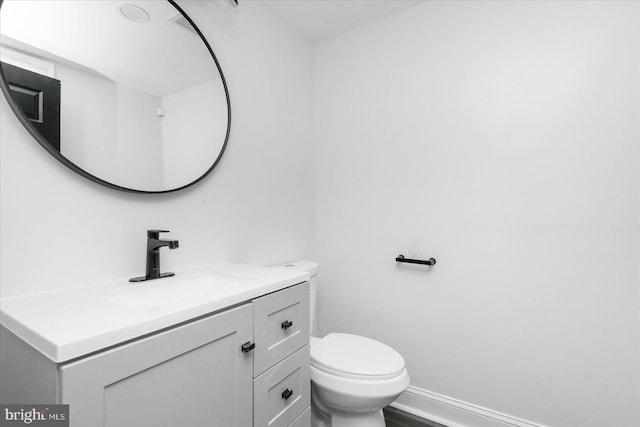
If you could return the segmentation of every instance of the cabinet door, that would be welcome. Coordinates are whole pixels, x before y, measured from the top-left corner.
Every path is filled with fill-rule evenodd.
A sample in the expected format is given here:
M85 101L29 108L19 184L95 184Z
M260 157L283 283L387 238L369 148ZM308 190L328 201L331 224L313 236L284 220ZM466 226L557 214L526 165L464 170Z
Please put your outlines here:
M254 336L256 345L254 367L254 373L256 377L305 345L309 343L309 325L310 321L309 312L309 282L304 283L270 294L254 300Z
M70 421L72 427L102 426L106 427L215 426L252 426L252 376L253 354L241 352L241 344L252 339L252 304L243 306L192 322L60 367L62 402L70 405Z

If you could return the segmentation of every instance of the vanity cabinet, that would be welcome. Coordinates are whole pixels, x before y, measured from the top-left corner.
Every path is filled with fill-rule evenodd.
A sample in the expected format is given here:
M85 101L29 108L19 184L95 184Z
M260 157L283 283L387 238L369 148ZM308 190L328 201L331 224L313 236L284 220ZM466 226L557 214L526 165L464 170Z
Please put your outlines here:
M66 403L70 405L70 423L72 427L102 426L107 427L209 426L214 427L249 426L289 427L308 426L310 398L309 365L309 283L305 282L215 313L71 361L55 364L7 330L2 327L2 404ZM248 342L256 344L249 352L242 346Z

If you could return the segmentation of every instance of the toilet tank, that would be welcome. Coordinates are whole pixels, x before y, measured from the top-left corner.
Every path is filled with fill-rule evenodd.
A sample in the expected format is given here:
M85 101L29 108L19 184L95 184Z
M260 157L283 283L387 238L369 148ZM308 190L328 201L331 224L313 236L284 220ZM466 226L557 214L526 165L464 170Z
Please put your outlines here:
M300 260L280 265L277 267L289 268L310 273L310 332L311 336L317 336L316 313L317 278L319 265L316 261Z

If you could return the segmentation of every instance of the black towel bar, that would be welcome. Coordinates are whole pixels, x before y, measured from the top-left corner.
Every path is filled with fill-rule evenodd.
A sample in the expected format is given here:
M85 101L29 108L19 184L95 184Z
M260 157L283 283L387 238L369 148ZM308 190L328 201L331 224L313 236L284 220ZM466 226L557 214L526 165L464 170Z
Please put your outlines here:
M408 263L426 265L431 265L429 266L436 264L436 259L434 258L430 258L427 260L422 260L405 258L402 254L395 258L396 262Z

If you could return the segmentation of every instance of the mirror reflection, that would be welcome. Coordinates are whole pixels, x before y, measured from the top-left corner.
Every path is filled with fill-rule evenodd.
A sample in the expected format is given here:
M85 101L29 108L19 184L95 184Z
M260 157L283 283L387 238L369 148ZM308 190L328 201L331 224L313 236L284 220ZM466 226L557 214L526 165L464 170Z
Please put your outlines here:
M69 161L105 184L135 191L160 192L173 190L186 186L202 177L216 164L225 147L229 123L228 96L222 75L212 52L185 16L170 2L162 0L41 1L3 0L0 10L0 59L14 110L22 116L21 120L52 155Z

